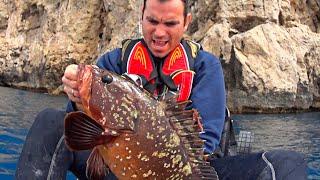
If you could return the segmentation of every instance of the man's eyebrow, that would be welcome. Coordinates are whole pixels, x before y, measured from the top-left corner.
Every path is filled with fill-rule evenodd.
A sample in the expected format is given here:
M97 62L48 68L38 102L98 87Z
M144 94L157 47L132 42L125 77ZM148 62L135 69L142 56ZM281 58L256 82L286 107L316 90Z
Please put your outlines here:
M163 22L166 24L179 24L181 22L177 20L167 20Z
M151 16L147 16L146 18L147 20L158 21L157 19Z
M181 22L178 20L172 19L170 20L171 19L167 20L162 21L163 22L161 23L170 24L178 24ZM150 16L146 16L147 21L148 20L155 21L159 23L161 22L161 20L158 20L157 18Z

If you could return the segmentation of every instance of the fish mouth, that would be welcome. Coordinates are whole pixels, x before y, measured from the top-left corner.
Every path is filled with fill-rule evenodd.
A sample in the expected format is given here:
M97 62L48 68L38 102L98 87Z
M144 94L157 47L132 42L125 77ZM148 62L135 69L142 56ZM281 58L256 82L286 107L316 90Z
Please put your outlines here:
M82 104L85 109L85 110L89 111L89 104L91 96L91 91L92 91L91 87L92 81L92 76L93 70L92 66L81 64L78 67L78 80L77 80L79 87L78 85L78 89L80 96L80 98L82 102Z

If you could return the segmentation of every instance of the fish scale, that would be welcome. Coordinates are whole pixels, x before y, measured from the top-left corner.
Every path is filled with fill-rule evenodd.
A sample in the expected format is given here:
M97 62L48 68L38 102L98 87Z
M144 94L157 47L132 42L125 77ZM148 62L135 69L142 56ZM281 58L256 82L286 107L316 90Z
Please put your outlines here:
M185 110L186 105L191 101L177 102L175 97L161 101L156 100L152 95L126 77L117 75L106 70L102 70L94 66L84 65L79 65L78 82L79 86L80 98L84 107L83 112L73 112L68 114L65 119L65 141L70 150L77 151L87 149L93 149L91 154L87 162L87 175L89 179L102 179L107 173L109 169L120 179L218 179L217 173L204 158L204 142L199 136L202 131L202 128L200 123L201 119L198 113L195 109L189 110Z

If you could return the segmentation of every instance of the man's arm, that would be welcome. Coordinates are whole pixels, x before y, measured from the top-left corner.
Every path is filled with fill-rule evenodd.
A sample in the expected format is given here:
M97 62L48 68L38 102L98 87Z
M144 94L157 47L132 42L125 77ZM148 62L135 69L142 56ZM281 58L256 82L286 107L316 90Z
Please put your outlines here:
M203 139L206 140L205 145L205 153L211 153L218 147L222 132L224 123L226 103L225 86L222 68L219 60L214 56L204 51L200 51L195 61L195 72L196 72L191 96L192 104L191 103L192 108L196 108L199 112L202 119L204 129L204 133L199 136Z
M67 94L69 98L69 101L67 105L66 112L70 112L83 109L80 107L82 106L79 97L73 97L75 96L79 96L77 89L78 89L76 81L77 77L77 65L69 65L66 69L66 70L62 79L64 86L64 90ZM122 74L121 69L121 49L116 49L112 51L107 53L106 53L98 58L97 62L97 66L102 69L106 69L113 72L120 74Z

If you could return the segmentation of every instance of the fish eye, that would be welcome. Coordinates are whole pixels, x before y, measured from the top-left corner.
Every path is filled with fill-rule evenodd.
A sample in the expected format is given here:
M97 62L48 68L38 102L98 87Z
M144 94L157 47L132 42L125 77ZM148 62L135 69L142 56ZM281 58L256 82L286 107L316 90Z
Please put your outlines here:
M106 84L110 84L113 80L112 76L108 75L104 75L104 77L103 75L101 79L102 81L102 82Z

